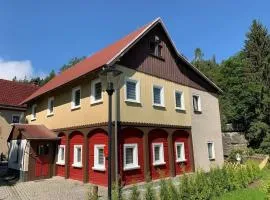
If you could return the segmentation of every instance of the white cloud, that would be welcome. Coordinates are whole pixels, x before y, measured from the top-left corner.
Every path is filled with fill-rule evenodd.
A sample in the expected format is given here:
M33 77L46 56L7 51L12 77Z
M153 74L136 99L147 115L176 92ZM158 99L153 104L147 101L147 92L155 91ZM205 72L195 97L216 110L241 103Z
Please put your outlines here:
M35 76L34 69L30 60L15 61L13 60L5 60L1 58L0 59L0 78L5 79L12 80L16 75L17 79L24 79L25 77L28 79ZM44 76L44 73L40 73L43 74Z

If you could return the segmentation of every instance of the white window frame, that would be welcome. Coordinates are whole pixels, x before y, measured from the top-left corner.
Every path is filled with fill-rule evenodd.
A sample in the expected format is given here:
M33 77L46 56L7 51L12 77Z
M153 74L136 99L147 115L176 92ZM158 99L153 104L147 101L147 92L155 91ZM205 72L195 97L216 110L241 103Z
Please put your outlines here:
M194 112L202 112L202 107L201 104L202 106L201 101L201 96L197 94L193 94L192 97L192 103ZM193 99L194 97L198 97L198 110L195 110L194 107L194 100Z
M141 168L140 167L138 164L138 144L136 143L132 143L134 144L124 144L124 160L123 158L124 163L123 165L124 171L132 170L137 169ZM133 148L133 163L131 164L126 164L126 149L128 148Z
M180 90L175 90L174 92L175 106L176 111L177 110L184 111L185 109L185 103L184 96L184 92ZM176 104L176 94L181 94L181 100L180 98L181 103L181 107L178 107Z
M37 115L36 117L37 113L37 104L33 104L31 110L32 111L31 114L31 121L33 121L37 119ZM35 109L35 114L34 112Z
M95 97L96 89L95 91L95 86L97 83L101 83L101 86L102 87L102 83L100 79L98 78L99 79L92 80L91 83L91 87L90 102L91 104L95 104L103 102L103 93L102 88L101 89L101 99L96 100Z
M207 143L207 147L208 159L211 160L215 160L215 146L213 141L208 141ZM212 154L212 158L209 157L209 150L208 145L211 144L212 144L212 150L211 148Z
M58 145L58 149L57 160L56 164L59 165L65 165L65 145ZM64 154L64 158L62 161L60 151L61 148L63 148Z
M126 77L125 80L125 101L128 102L136 103L140 103L140 81L138 80ZM128 99L127 94L127 82L131 82L136 83L136 97L135 101L134 99Z
M164 161L164 147L163 143L152 143L152 150L153 160L153 164L154 166L163 165L167 163ZM155 147L157 147L157 145L160 149L159 148L160 160L156 161L155 158Z
M48 97L48 102L47 113L47 117L54 115L54 104L53 107L53 111L51 112L50 110L51 102L54 101L54 97L50 97L49 99Z
M72 165L73 167L82 168L83 153L83 145L74 145L74 149L73 152L74 150L73 154L74 152L73 157L73 163ZM81 148L81 162L78 162L78 159L77 154L78 148Z
M71 110L80 108L81 106L81 91L82 93L81 88L82 87L78 86L72 89L72 97L71 106ZM80 90L80 104L76 106L75 105L75 95L76 91L77 91Z
M186 161L185 154L185 146L184 142L175 142L175 148L176 162L182 162ZM177 149L178 145L179 147L181 144L181 153L180 157L179 157Z
M152 105L154 106L161 107L165 107L164 91L164 86L158 85L153 85L152 90ZM160 95L161 103L159 104L155 103L154 100L154 88L158 88L161 89L161 94L160 92L161 97Z
M18 124L16 123L14 123L13 120L14 117L19 117L19 122L18 123L20 123L20 119L21 115L19 114L12 114L12 119L11 120L13 124Z
M101 171L105 171L106 169L105 165L106 167L105 151L105 144L96 144L98 145L94 145L94 166L91 168L94 170ZM104 157L104 163L105 164L101 165L98 163L99 159L99 149L103 149Z

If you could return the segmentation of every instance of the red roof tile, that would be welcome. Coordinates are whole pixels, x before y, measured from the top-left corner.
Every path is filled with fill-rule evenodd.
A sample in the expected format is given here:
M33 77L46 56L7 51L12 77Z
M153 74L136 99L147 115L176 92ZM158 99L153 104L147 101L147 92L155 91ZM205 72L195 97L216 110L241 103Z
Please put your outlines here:
M8 139L8 141L14 139L19 138L17 137L21 134L20 133L27 139L51 139L53 140L58 139L58 138L55 133L47 128L43 125L38 125L20 124L14 124L12 130Z
M21 107L20 103L26 98L30 96L32 94L39 89L39 87L33 84L28 84L12 81L1 79L0 80L0 105L16 106L20 106Z
M74 66L66 70L58 75L26 99L21 103L25 103L43 94L52 90L69 82L82 76L103 66L110 63L119 54L124 50L135 40L143 33L145 32L150 25L156 22L159 18L148 24L129 34L123 38L101 50L93 55L83 60Z

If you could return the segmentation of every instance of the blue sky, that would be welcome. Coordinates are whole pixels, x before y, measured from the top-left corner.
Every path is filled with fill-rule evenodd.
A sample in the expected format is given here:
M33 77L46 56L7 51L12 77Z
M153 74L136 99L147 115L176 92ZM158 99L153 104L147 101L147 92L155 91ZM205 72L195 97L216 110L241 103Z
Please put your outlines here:
M157 17L161 17L178 49L182 53L191 60L195 48L200 47L203 51L206 58L210 58L214 53L218 61L225 59L237 52L242 48L246 33L253 19L258 19L269 28L270 22L269 1L263 0L259 2L248 0L236 0L219 1L215 0L163 1L144 0L128 1L118 1L62 0L48 0L44 1L28 0L2 0L0 6L0 78L9 78L15 75L19 77L39 75L43 76L53 69L59 72L59 68L71 58L75 56L89 55L120 38L139 27L151 21Z

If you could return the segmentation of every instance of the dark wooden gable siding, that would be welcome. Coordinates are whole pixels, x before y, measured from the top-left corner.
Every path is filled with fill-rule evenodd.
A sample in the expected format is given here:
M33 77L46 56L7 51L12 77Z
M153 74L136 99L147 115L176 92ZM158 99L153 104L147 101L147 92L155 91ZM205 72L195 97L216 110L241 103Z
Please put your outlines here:
M134 46L120 59L119 64L123 65L141 72L172 81L177 83L195 88L201 90L212 92L217 92L217 90L198 75L186 64L178 58L174 50L161 25L158 25L150 31ZM162 49L162 59L156 57L150 54L149 46L149 42L155 35L158 36L161 41Z

